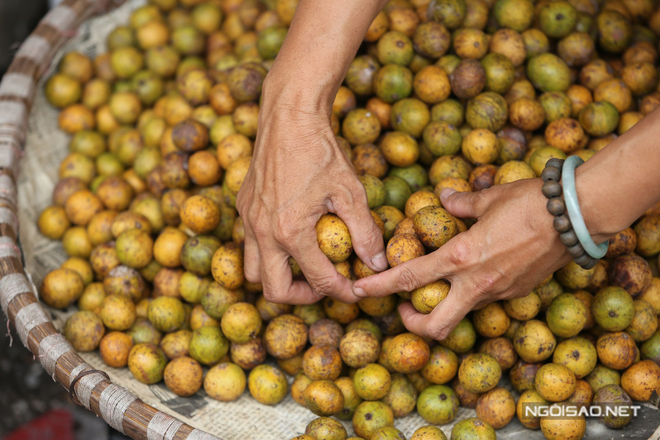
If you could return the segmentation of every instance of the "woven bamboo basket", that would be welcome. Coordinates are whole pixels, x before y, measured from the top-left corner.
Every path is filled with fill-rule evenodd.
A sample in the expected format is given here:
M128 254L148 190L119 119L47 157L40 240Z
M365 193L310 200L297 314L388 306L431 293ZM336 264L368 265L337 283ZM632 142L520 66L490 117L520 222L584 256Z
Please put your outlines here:
M49 375L68 390L73 401L92 411L117 430L135 439L160 440L196 440L233 439L286 440L304 432L305 425L316 417L289 398L276 407L268 407L258 404L245 393L238 402L226 403L214 401L203 394L189 398L177 398L162 385L148 386L138 383L125 371L105 367L98 354L77 353L58 331L71 311L56 311L40 305L36 283L49 271L59 266L65 257L60 245L37 235L35 222L39 211L50 203L50 193L57 176L57 165L66 153L66 135L57 130L57 111L46 104L42 89L42 78L48 75L64 50L81 50L94 57L102 44L97 43L118 24L124 24L132 7L142 4L146 0L65 0L44 18L29 38L22 44L0 86L0 305L17 332L21 341L37 358ZM626 438L659 438L657 411L646 405L638 422L625 429ZM498 434L499 439L510 439L524 435L530 440L543 438L542 433L527 430L515 420ZM396 426L408 436L425 422L417 414L396 421ZM609 438L612 434L594 420L587 430L589 438ZM448 435L455 422L475 415L474 410L461 408L453 423L442 427ZM499 385L512 389L507 380ZM351 423L344 423L349 431Z

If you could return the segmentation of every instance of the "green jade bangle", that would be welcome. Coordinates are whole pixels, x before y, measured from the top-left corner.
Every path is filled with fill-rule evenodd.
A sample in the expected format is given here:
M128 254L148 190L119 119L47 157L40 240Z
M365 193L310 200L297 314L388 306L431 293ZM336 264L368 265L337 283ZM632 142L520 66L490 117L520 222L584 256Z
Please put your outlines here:
M577 196L575 180L575 169L584 162L579 156L570 156L564 162L562 172L562 178L563 194L567 212L576 235L580 243L588 255L595 259L600 259L604 257L608 249L609 241L596 245L588 231L580 208Z

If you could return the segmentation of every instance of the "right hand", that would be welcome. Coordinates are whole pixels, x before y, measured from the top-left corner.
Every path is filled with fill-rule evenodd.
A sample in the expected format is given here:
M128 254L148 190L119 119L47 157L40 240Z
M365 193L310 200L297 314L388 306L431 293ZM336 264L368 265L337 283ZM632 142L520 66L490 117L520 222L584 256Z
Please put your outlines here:
M304 108L281 88L267 90L265 82L263 103L259 117L259 129L250 168L238 194L237 208L245 224L244 267L246 279L251 282L262 283L265 299L274 302L297 304L312 303L327 295L345 302L355 302L360 299L353 294L351 281L338 273L330 260L323 254L318 245L315 226L321 215L331 212L339 216L346 224L351 234L354 250L363 262L373 270L379 272L387 268L382 235L372 218L367 203L366 193L348 156L338 144L330 124L330 105L320 105L315 108ZM296 259L308 282L293 279L288 261L289 255Z

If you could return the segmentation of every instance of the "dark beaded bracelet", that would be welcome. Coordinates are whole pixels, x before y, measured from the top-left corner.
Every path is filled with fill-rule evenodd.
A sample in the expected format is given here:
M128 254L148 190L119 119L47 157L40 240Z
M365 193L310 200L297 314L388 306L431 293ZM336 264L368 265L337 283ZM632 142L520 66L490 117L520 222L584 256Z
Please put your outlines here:
M544 182L542 189L542 193L548 200L547 205L547 209L550 214L554 216L553 225L554 229L560 234L560 241L567 247L569 254L573 257L574 262L586 270L595 267L599 260L593 258L586 253L577 236L574 231L570 220L566 214L566 206L562 195L563 191L560 183L562 171L563 160L554 158L547 161L541 177Z

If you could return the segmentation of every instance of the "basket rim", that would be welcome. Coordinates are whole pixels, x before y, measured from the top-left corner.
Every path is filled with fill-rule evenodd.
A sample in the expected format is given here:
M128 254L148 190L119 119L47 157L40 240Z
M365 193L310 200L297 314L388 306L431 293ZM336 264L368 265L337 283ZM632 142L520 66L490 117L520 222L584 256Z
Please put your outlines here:
M104 371L95 369L85 362L53 324L49 314L41 305L36 294L37 290L24 266L18 235L17 204L17 187L18 165L25 146L28 121L38 82L49 66L60 47L75 34L79 26L87 19L121 5L126 0L65 0L44 16L35 29L19 48L0 84L0 303L9 322L15 327L22 342L37 358L49 375L67 389L72 401L92 411L115 429L136 440L156 439L171 440L220 440L218 437L191 426L145 403L128 390L113 383Z

